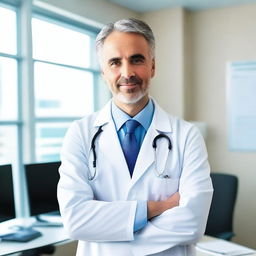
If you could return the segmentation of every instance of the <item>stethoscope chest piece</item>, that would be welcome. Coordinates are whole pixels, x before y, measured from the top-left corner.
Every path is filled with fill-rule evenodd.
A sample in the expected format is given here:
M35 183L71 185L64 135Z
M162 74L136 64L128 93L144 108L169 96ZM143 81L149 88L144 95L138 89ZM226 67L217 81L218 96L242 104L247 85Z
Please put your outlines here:
M168 175L161 174L157 176L159 177L158 178L164 179L168 179L172 178Z

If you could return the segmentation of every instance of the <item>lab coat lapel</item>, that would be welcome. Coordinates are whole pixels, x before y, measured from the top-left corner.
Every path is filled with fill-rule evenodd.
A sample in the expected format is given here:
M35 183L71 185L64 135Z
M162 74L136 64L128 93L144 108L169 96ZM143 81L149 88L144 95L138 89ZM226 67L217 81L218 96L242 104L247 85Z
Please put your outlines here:
M132 178L132 181L131 186L137 182L155 161L154 152L152 145L153 140L159 133L163 133L167 134L173 131L172 130L171 120L167 113L164 111L154 102L155 107L155 111L152 122L148 130L144 139L137 159ZM158 150L158 151L162 153L162 149Z

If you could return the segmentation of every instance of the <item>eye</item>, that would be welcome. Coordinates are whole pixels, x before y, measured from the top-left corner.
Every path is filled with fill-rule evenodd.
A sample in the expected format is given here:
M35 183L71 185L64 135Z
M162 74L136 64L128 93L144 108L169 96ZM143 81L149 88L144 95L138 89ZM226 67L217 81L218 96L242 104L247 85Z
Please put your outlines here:
M109 63L110 66L112 67L119 66L121 63L122 62L118 59L112 59Z
M133 56L131 59L131 63L134 64L141 64L145 62L145 60L144 56L142 56L138 55L140 56Z

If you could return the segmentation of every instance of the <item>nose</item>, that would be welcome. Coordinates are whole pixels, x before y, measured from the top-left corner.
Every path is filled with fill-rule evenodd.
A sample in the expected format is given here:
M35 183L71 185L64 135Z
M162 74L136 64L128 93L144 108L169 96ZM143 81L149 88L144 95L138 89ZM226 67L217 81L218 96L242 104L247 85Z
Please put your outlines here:
M127 63L123 63L121 70L121 73L122 77L127 78L125 79L129 79L131 77L135 75L135 73L131 64Z

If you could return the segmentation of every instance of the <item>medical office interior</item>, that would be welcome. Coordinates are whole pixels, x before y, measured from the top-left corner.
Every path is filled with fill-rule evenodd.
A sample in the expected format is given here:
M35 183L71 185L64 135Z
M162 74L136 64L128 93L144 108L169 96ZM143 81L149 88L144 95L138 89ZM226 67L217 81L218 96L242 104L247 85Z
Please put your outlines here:
M146 21L152 27L156 40L156 75L151 84L151 94L165 110L172 114L193 122L202 130L208 151L211 171L215 173L225 173L238 176L238 191L235 205L233 227L235 235L231 241L256 249L256 177L256 136L248 139L254 143L254 148L231 148L230 143L230 131L229 122L230 114L229 71L230 63L253 63L256 59L256 1L187 1L187 5L183 6L176 1L74 0L0 0L0 165L11 164L14 188L16 218L30 215L29 204L24 165L37 163L58 162L62 139L71 122L102 107L110 97L107 87L102 81L93 43L97 33L104 24L124 18L133 17ZM75 242L57 246L55 255L74 255ZM256 113L250 115L254 120L255 127ZM244 133L239 135L242 139L248 135ZM52 179L49 174L45 179Z

